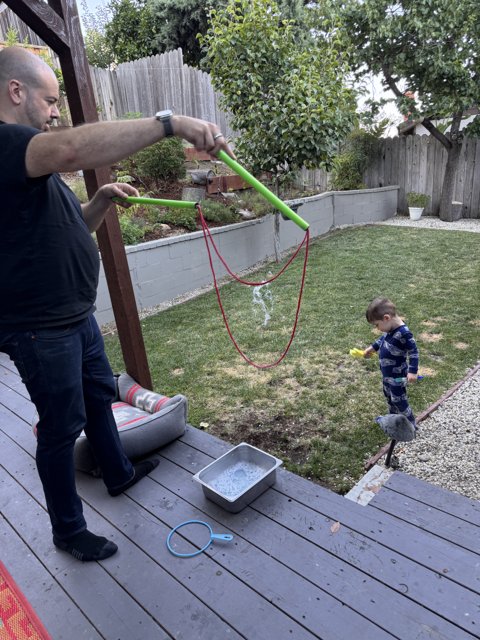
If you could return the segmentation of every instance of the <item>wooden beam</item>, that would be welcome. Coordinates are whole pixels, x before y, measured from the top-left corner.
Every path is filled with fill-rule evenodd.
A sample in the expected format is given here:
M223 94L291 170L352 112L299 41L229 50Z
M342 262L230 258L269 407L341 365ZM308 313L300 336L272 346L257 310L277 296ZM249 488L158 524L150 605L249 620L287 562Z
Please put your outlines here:
M75 125L98 121L98 117L86 54L75 0L49 0L49 6L38 0L8 0L8 4L26 24L51 46L59 56L66 91L73 123ZM98 231L97 236L121 345L126 371L145 388L152 389L152 382L128 264L115 207L112 205L107 213L104 222ZM85 180L88 194L91 198L101 185L111 182L111 175L109 166L92 171L85 171ZM50 31L55 28L55 24L61 26L63 35L60 46Z
M69 46L69 40L65 29L65 25L60 15L47 4L41 0L4 0L5 4L31 29L50 47L58 53Z

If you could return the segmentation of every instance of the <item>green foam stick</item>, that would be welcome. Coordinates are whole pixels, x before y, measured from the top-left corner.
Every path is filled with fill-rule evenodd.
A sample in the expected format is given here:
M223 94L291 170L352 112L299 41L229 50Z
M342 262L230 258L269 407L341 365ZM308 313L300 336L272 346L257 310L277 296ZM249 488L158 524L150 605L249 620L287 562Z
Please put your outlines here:
M195 208L198 203L191 201L186 201L168 200L152 198L142 197L138 197L130 196L125 198L115 197L111 199L117 203L127 202L133 204L148 204L176 208Z
M276 208L283 214L298 225L302 230L308 230L309 224L297 214L281 200L237 162L224 151L220 150L217 155L219 159L229 166L233 170L248 183L252 186L261 194Z

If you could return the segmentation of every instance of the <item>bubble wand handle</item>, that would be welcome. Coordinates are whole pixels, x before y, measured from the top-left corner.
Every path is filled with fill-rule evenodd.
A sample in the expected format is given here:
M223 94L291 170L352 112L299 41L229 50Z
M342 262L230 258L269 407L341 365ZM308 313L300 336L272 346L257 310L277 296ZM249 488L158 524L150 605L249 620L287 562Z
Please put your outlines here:
M234 171L261 194L276 208L283 214L298 225L302 229L306 231L309 227L309 224L297 214L281 200L237 162L221 149L216 156L230 167Z
M127 202L131 204L143 204L160 206L176 208L195 208L197 205L197 203L192 201L185 201L169 200L145 197L139 197L130 196L122 198L118 197L113 197L112 200L113 201L120 204L123 202Z

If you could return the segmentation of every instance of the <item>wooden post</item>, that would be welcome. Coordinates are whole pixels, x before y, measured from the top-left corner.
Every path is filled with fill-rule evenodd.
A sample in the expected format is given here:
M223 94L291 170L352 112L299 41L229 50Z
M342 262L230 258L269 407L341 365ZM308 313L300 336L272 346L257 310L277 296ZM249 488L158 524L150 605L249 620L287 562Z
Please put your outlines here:
M98 117L80 25L80 21L75 0L49 0L47 5L41 0L5 0L7 5L56 52L59 57L72 119L74 125L98 121ZM97 236L117 327L124 360L127 373L148 390L152 388L152 382L127 260L115 207L112 205L106 215L103 224L97 232ZM88 194L91 198L101 185L111 182L109 166L91 171L85 171L85 180Z

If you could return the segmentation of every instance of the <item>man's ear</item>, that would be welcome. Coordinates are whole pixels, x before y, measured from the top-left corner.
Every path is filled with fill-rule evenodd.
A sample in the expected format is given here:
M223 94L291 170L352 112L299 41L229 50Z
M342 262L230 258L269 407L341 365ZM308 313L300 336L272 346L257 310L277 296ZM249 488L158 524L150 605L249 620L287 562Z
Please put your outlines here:
M19 105L21 103L22 99L23 86L21 82L14 79L10 80L8 85L9 93L10 98L15 105Z

